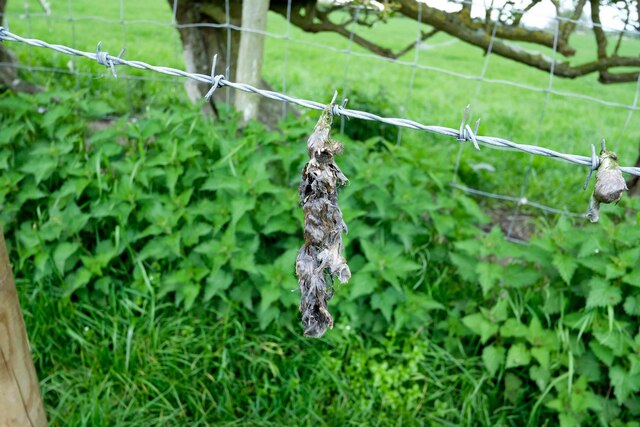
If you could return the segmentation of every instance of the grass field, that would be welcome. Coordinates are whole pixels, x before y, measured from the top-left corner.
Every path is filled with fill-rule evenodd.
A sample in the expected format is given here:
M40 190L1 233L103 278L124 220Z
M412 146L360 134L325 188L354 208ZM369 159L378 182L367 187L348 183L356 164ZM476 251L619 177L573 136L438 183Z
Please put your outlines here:
M342 318L323 340L302 339L298 330L273 326L260 330L252 313L236 299L217 304L196 301L190 311L176 306L171 300L135 287L113 287L96 302L64 296L59 284L18 278L18 286L50 420L58 426L307 425L525 425L553 425L558 422L541 403L541 389L520 387L516 376L501 370L497 377L484 369L479 340L463 348L457 339L471 335L458 319L477 302L455 301L449 308L455 314L442 320L438 330L432 322L412 331L362 334ZM304 40L338 49L348 48L348 40L333 34L307 34L292 26L291 39L267 38L264 78L280 91L285 81L287 94L327 102L336 88L350 98L352 92L386 98L392 115L411 118L424 123L458 127L465 106L479 96L473 113L483 119L479 133L586 155L602 136L617 148L622 165L635 161L640 139L640 114L635 113L621 136L628 110L550 93L544 120L540 121L550 76L493 55L489 60L485 78L527 85L540 90L528 90L508 84L456 77L438 70L417 69L412 91L408 86L413 67L360 55L366 52L353 45L354 56L309 45ZM125 0L122 12L118 2L52 1L52 17L41 16L38 1L18 2L9 0L8 25L16 33L93 52L98 41L113 55L126 45L126 58L183 68L180 40L171 25L171 11L166 1ZM92 110L118 116L130 113L138 118L158 112L158 124L174 109L204 127L209 126L198 118L197 107L189 105L181 82L147 81L136 78L161 76L120 67L118 81L96 63L7 42L26 67L50 67L79 70L80 76L44 71L24 72L52 92L78 90L73 102L91 104ZM478 153L466 146L463 156L462 181L483 190L518 197L530 162L532 167L525 196L538 203L579 212L586 210L588 195L582 188L587 169L548 159L484 148ZM442 199L460 197L448 186L459 145L451 139L404 129L402 144L411 146L414 159L397 167L398 176L406 173L407 165L421 165L429 176L444 184ZM470 76L479 76L485 60L480 50L440 34L429 40L429 49L419 51L419 64ZM553 89L625 104L632 104L636 84L603 86L590 76L576 80L553 79ZM431 271L421 291L430 296L461 286L462 280L437 261L440 240L421 247ZM417 23L395 18L387 24L359 31L389 48L399 49L416 37ZM582 60L593 52L593 36L576 34L573 40ZM373 162L367 169L350 168L353 183L369 180L379 165ZM344 164L363 165L362 150L346 145ZM287 23L279 16L269 15L268 31L285 35ZM373 235L383 248L394 248L391 235ZM353 228L350 238L368 233L363 223ZM625 43L626 53L638 52L639 40ZM489 164L495 171L473 172L472 165ZM359 300L337 295L341 303L356 305ZM534 219L548 219L538 211L525 209ZM626 201L606 210L621 212L628 206ZM413 50L400 60L413 62ZM201 135L212 135L219 130L206 128ZM495 207L496 203L480 198L479 203ZM347 207L347 215L365 215ZM452 336L434 336L447 329ZM342 194L354 194L356 184ZM143 282L136 268L136 283Z

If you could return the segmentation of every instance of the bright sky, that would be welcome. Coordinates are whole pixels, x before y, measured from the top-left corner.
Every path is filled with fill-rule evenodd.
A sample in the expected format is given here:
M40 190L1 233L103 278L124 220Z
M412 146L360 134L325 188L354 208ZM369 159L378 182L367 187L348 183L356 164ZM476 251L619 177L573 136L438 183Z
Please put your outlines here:
M530 27L541 28L548 27L552 23L555 16L555 9L550 0L543 0L529 11L522 19L522 24ZM623 29L623 22L620 18L616 9L609 6L601 6L601 21L605 30L619 31ZM417 0L423 2L430 6L447 11L457 11L461 9L460 5L444 0ZM485 0L472 0L472 17L484 17L485 12ZM494 0L493 7L498 8L505 4L507 0ZM583 15L590 16L590 6L588 2L584 9ZM561 5L571 6L572 0L561 0ZM493 18L497 17L497 10L494 10L494 14ZM487 0L486 4L490 5L491 1Z

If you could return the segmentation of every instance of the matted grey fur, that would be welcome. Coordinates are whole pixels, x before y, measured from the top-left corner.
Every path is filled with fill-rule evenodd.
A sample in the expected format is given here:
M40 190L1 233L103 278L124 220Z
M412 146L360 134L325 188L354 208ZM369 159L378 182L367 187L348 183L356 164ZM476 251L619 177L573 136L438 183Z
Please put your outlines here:
M589 207L587 213L587 217L592 223L599 222L599 208L601 203L609 204L620 200L623 192L628 190L620 168L617 162L617 156L614 152L606 150L605 142L603 139L600 155L600 163L597 170L595 187L590 199Z
M296 262L296 272L301 293L300 311L305 336L322 337L327 329L333 327L333 319L327 308L327 302L333 295L333 278L337 277L341 283L346 283L352 275L342 254L343 250L342 233L347 233L347 227L342 217L337 198L337 188L348 181L334 161L334 156L342 152L343 147L339 142L331 140L330 135L332 119L331 104L324 110L307 142L310 160L303 169L299 193L304 212L304 236L305 242L298 254Z

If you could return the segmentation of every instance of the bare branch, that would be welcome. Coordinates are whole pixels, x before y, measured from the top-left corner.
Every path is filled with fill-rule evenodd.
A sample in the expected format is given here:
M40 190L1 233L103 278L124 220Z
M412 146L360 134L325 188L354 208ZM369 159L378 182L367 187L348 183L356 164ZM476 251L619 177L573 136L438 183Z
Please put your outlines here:
M615 73L611 73L607 71L601 71L599 77L599 81L604 84L617 83L625 83L637 81L640 76L640 72Z
M313 7L305 6L306 13L303 17L300 12L301 6L297 5L292 10L290 18L292 24L297 26L303 30L311 33L328 32L334 32L348 38L352 38L353 42L370 51L379 55L390 58L395 58L392 51L368 40L350 31L343 26L331 22L325 12L320 11ZM271 10L281 15L286 17L286 4L281 5L272 3ZM319 22L314 22L315 17Z
M591 8L591 17L593 25L593 31L596 39L597 45L597 54L599 59L607 58L607 54L606 50L607 46L607 41L606 36L602 28L600 18L600 0L590 0Z
M516 12L515 15L513 26L517 27L520 24L522 17L534 7L538 4L539 4L541 0L534 0L529 4L521 11ZM585 1L587 0L583 0L581 1Z
M620 48L624 33L624 31L620 31L615 47L613 52L613 56L617 56ZM631 12L629 8L629 4L626 2L624 2L624 8L626 12L626 17L624 25L624 27L622 28L626 29L630 21L631 16Z
M554 34L539 30L532 30L512 25L500 25L496 30L492 53L541 70L549 72L553 69L555 75L566 78L575 78L597 72L601 83L615 83L635 81L638 75L637 71L616 73L611 70L617 67L640 67L640 57L608 57L607 52L607 39L600 22L600 9L599 0L589 0L591 4L591 12L598 49L596 60L576 65L566 62L557 63L552 67L553 61L544 55L509 44L504 41L522 41L548 47L554 47ZM464 4L460 12L450 13L424 4L420 6L413 0L397 0L397 9L399 13L414 20L418 20L418 8L422 7L422 23L433 27L432 31L422 34L423 40L441 31L486 51L491 43L491 37L485 26L485 20L479 21L471 18L469 4ZM298 11L291 14L291 22L307 32L334 32L353 40L357 44L372 52L385 57L395 59L405 54L417 45L415 41L396 53L351 32L342 26L331 22L325 12L319 11L314 12L316 3L314 0L306 0L304 16L300 12L300 5L294 10ZM576 50L568 44L568 38L575 29L577 20L583 12L587 0L579 0L574 9L571 20L563 23L557 42L557 52L567 57L574 55ZM272 0L270 8L280 14L286 15L285 3ZM532 9L540 0L532 0L522 13Z
M420 40L414 41L416 42L411 43L406 47L402 49L395 54L394 53L394 58L398 58L402 56L410 51L414 48L417 48L418 44L426 40L439 32L439 30L438 29L434 29L428 32L421 32L421 36Z
M472 31L483 30L484 26L483 22L475 21L469 16L462 11L457 13L449 13L436 8L431 7L423 3L422 5L423 17L423 23L439 29L457 38L460 31ZM544 31L526 29L521 27L505 26L499 26L496 31L496 38L508 40L529 42L552 48L554 47L554 35ZM417 2L410 0L397 0L400 5L399 12L404 15L413 19L417 19L418 11L418 7ZM557 52L567 57L575 55L575 49L558 39L557 48Z
M579 0L574 10L574 11L569 20L560 23L560 33L559 40L563 40L564 43L568 43L568 40L570 36L575 29L578 21L582 15L586 1L587 0Z

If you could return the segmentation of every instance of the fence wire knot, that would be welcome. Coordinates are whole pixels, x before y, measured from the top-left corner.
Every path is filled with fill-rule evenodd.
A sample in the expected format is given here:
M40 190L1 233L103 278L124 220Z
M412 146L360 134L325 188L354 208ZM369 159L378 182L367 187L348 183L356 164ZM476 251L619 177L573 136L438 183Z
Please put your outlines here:
M337 91L336 91L332 100L330 104L330 113L334 116L340 116L344 113L346 106L348 102L348 98L344 98L341 104L339 105L335 103L335 101L337 97ZM347 117L348 120L348 116L344 116Z
M112 57L106 52L101 51L101 42L99 42L97 46L96 53L96 61L100 64L105 66L110 69L114 77L117 78L117 74L115 68L116 62L115 64ZM124 47L119 54L116 59L121 59L125 51Z
M460 125L458 138L456 139L460 142L470 141L473 143L475 150L480 150L478 142L476 138L477 133L479 127L480 119L477 120L475 124L475 128L473 131L467 122L471 106L467 105L464 111L463 119Z
M217 61L217 53L213 58L212 64L211 75L212 86L206 94L204 99L208 102L218 87L222 86L222 80L225 79L225 76L221 74L216 76L215 72Z
M599 166L600 162L599 156L597 156L595 146L594 144L591 144L591 164L590 169L589 171L583 187L583 191L586 190L592 176L593 172L597 170Z

